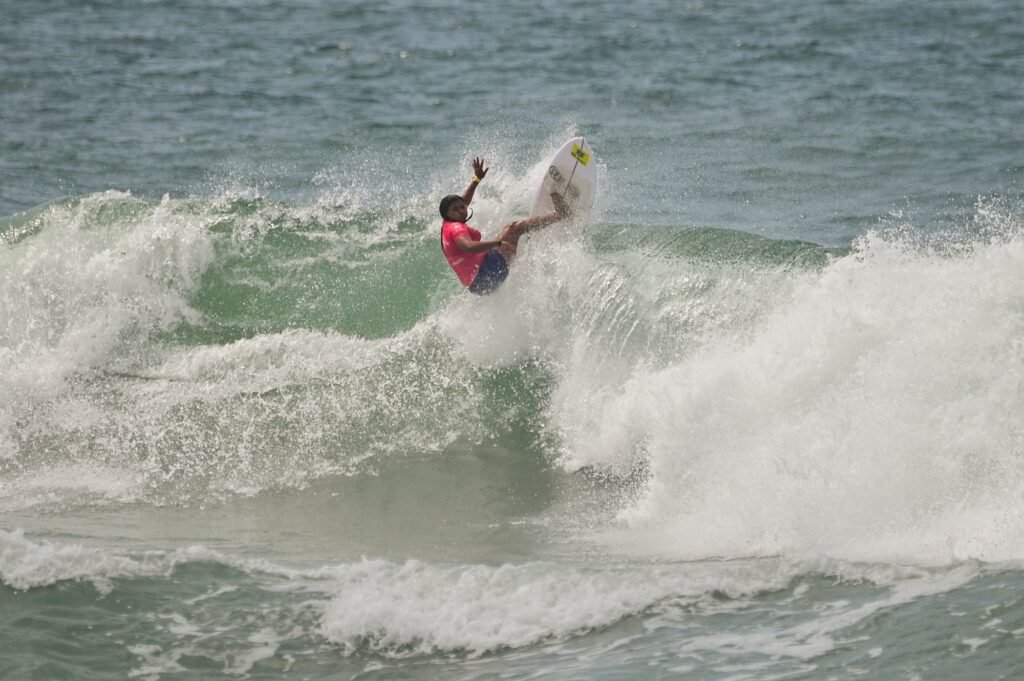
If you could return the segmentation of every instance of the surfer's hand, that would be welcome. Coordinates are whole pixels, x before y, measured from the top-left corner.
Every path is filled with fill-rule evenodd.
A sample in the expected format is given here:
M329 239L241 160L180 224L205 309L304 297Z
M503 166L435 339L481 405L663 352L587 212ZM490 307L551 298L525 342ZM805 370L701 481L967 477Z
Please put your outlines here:
M552 201L554 205L556 213L561 217L566 217L571 214L571 210L568 204L562 195L554 191L551 195Z
M480 180L484 179L488 171L488 168L485 168L483 159L479 158L474 158L472 162L472 166L474 171L475 176Z

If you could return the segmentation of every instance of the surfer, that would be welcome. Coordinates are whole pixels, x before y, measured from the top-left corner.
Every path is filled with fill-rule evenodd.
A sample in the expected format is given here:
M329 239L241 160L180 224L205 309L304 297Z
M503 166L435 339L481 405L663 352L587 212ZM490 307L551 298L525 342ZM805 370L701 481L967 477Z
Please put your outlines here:
M477 187L489 171L481 158L474 158L472 162L474 176L462 196L450 194L441 200L439 210L443 219L441 239L444 255L464 286L468 287L471 292L480 295L489 294L499 287L507 277L509 272L508 266L516 254L518 242L522 235L563 219L569 215L569 208L560 193L551 193L556 210L548 215L536 216L504 225L496 239L482 241L480 232L466 223L470 217L469 207Z

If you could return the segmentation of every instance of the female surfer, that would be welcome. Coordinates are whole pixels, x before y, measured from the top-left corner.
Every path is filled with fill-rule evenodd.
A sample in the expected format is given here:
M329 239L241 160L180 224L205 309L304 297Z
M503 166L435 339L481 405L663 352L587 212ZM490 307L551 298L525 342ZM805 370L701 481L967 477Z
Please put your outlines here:
M510 223L502 228L497 238L493 240L482 240L480 232L466 224L470 216L469 207L477 187L489 171L481 158L474 158L472 164L474 176L462 196L448 195L441 200L439 209L443 220L441 238L444 255L464 286L468 287L471 292L480 295L489 294L499 287L508 276L508 267L516 252L519 239L525 233L554 223L570 215L568 207L561 195L553 192L552 197L556 211L547 215L533 217Z

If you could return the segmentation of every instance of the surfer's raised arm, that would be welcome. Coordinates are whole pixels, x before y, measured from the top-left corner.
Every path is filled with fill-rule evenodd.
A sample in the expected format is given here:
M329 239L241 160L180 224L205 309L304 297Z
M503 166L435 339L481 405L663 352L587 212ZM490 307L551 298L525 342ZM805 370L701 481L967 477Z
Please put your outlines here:
M473 159L472 164L474 172L474 176L462 196L464 202L469 206L475 193L476 188L486 175L489 169L484 167L484 160L478 157Z

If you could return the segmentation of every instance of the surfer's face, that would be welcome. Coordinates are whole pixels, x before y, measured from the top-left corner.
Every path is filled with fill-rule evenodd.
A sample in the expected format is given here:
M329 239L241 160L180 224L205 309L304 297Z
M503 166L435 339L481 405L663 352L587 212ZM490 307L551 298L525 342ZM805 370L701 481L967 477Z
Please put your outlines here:
M447 214L448 219L457 222L465 222L468 217L468 207L463 200L460 199L452 202L448 209Z

